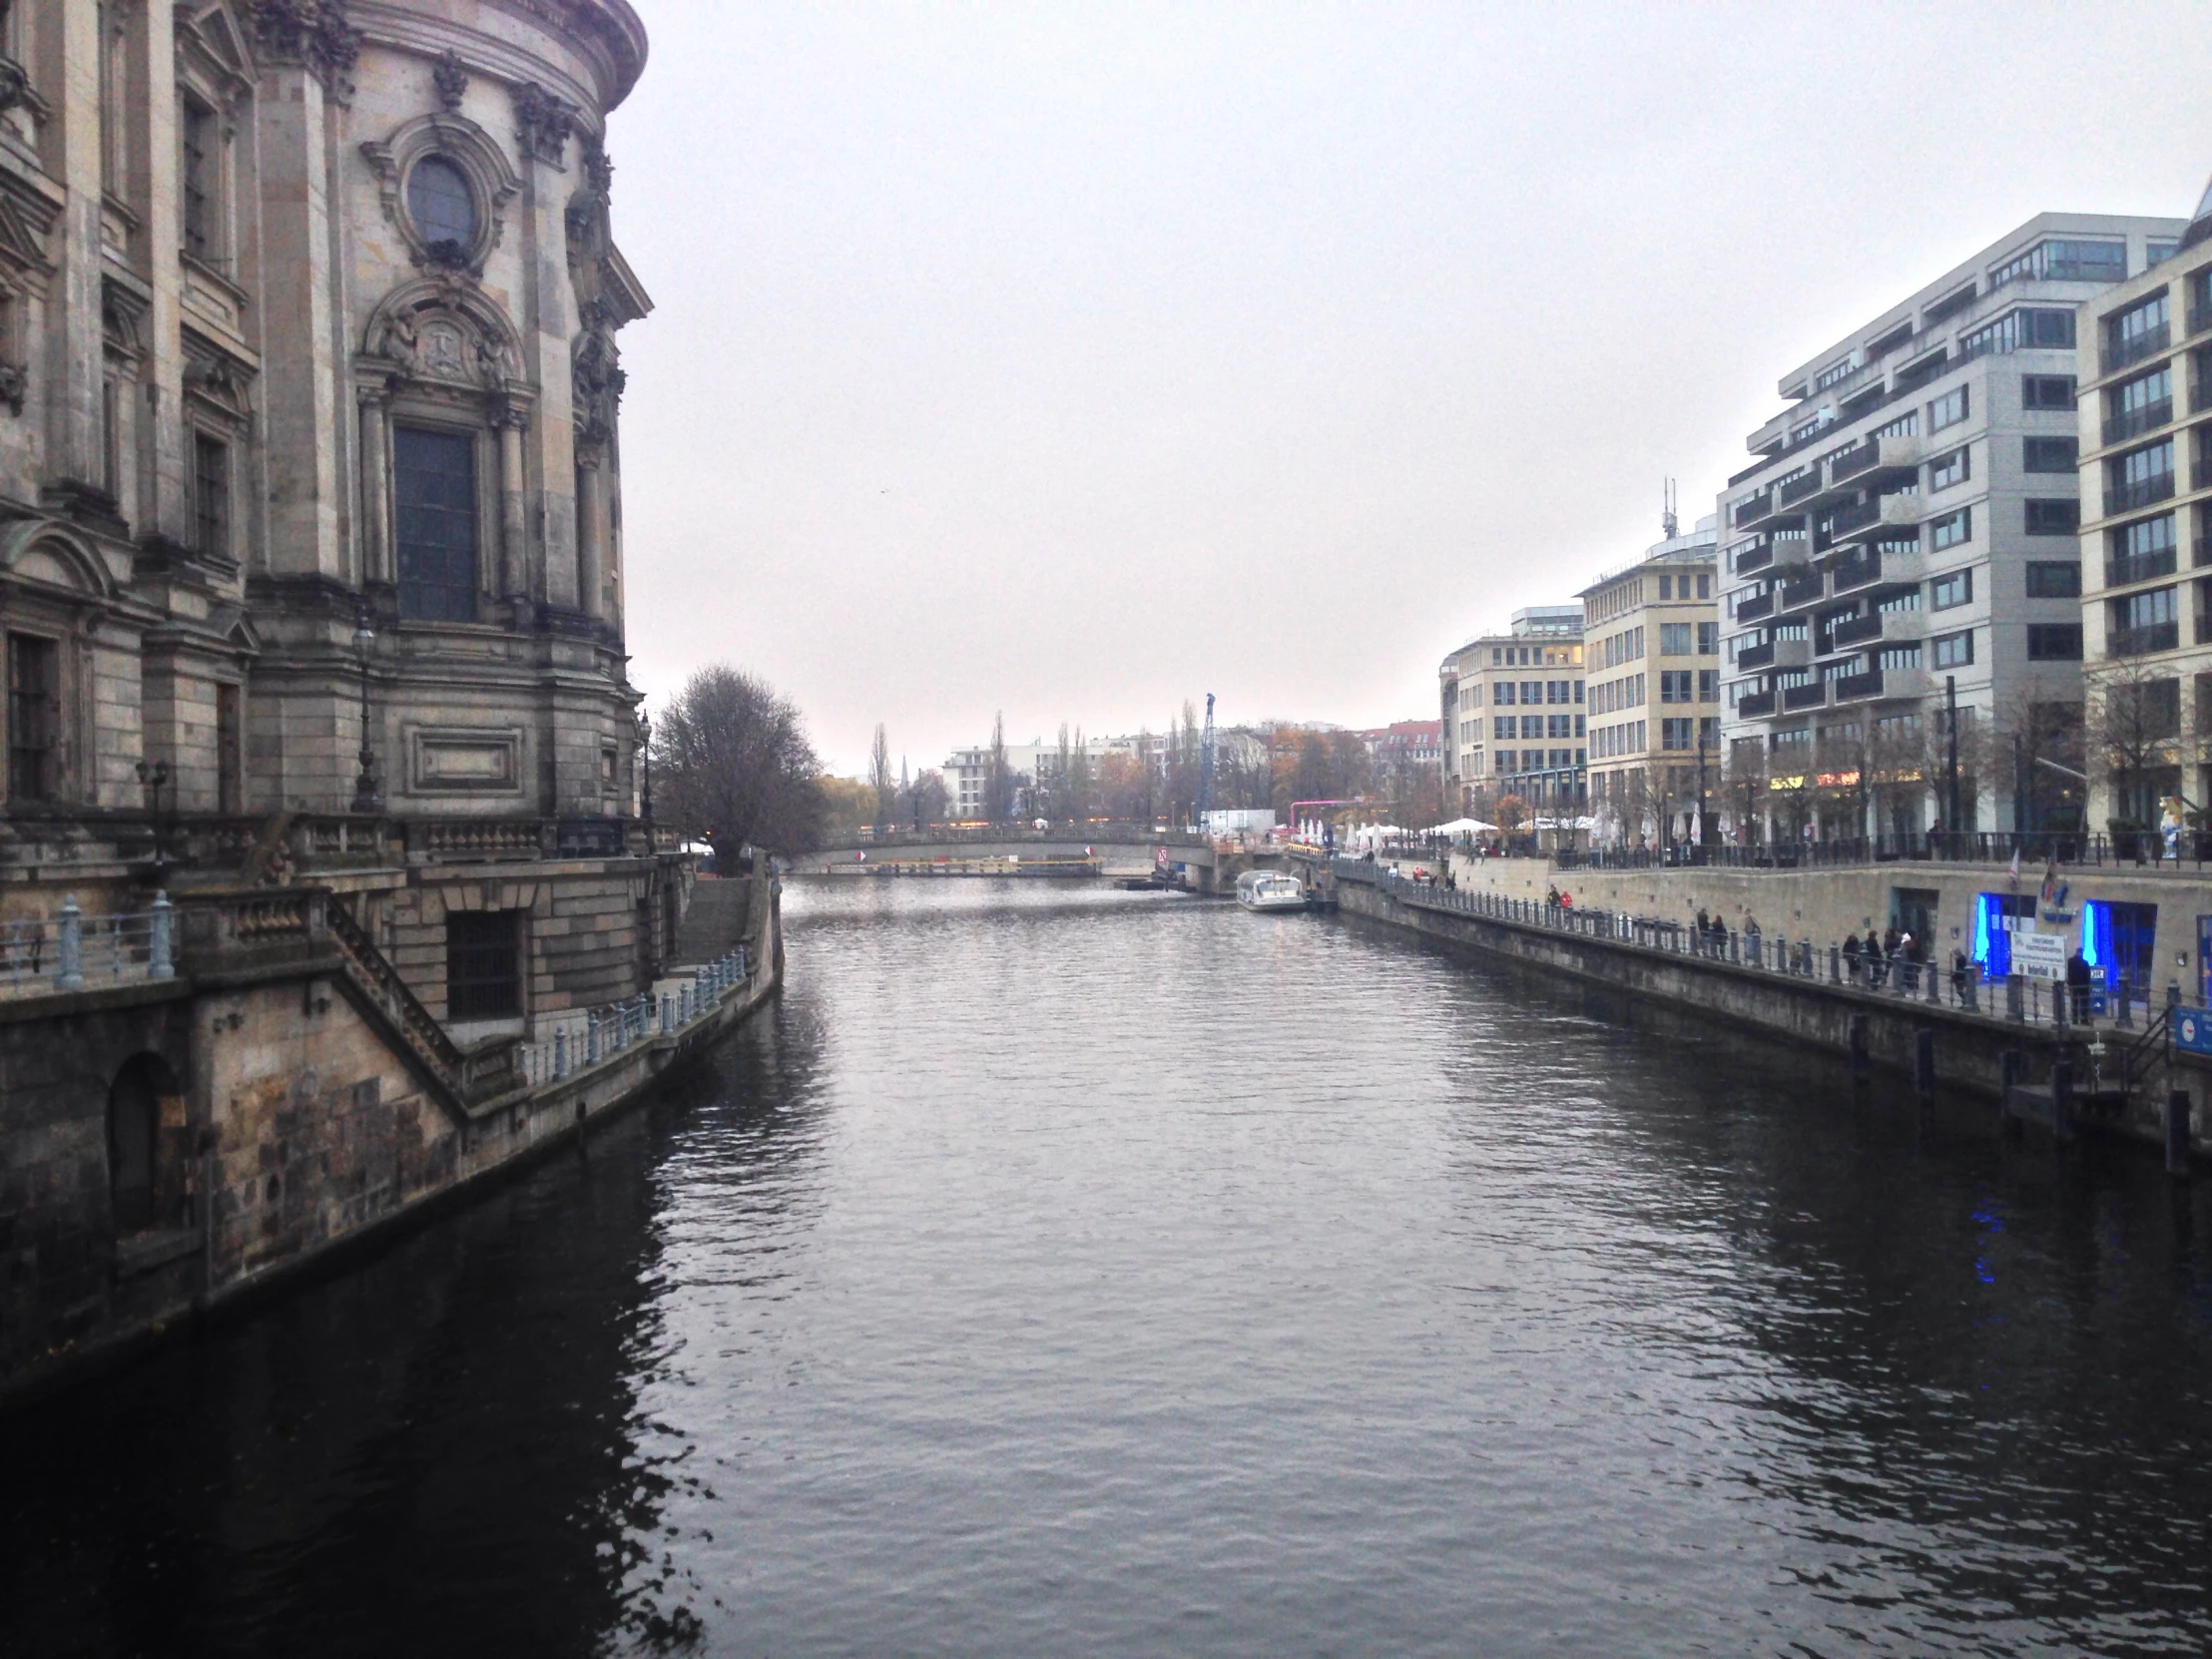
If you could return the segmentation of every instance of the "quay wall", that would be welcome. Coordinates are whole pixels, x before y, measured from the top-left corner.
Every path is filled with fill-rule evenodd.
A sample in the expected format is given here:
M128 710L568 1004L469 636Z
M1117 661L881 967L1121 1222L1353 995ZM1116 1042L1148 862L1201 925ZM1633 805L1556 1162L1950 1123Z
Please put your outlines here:
M1936 1087L1999 1099L2006 1051L2022 1055L2026 1076L2042 1076L2060 1048L2050 1029L2019 1025L2005 1018L1614 939L1410 901L1374 882L1340 878L1333 883L1340 913L1404 929L1441 943L1567 975L1618 994L1624 1011L1648 1004L1690 1010L1777 1037L1820 1056L1808 1062L1848 1068L1854 1024L1862 1021L1869 1062L1887 1071L1912 1074L1921 1031L1933 1033ZM2154 1099L2138 1099L2112 1128L2153 1144L2163 1144L2159 1107L2165 1088L2185 1089L2192 1097L2192 1144L2199 1153L2212 1153L2212 1113L2204 1112L2212 1073L2177 1055Z
M1458 889L1520 899L1541 899L1552 885L1573 897L1574 905L1688 923L1702 907L1738 932L1754 916L1766 935L1812 940L1821 947L1889 924L1900 889L1926 895L1936 922L1930 954L1946 962L1951 948L1969 945L1975 896L1984 892L2033 894L2040 889L2041 865L2024 865L2015 883L2007 865L1903 860L1856 866L1783 869L1701 867L1612 870L1558 867L1543 858L1470 858L1454 852L1449 864ZM2157 906L2154 960L2159 967L2152 1000L2162 1000L2168 980L2178 982L2185 1001L2202 1001L2204 966L2199 954L2199 918L2212 918L2212 874L2122 866L2060 865L2059 877L2068 884L2067 907L2076 912L2089 899ZM1435 869L1436 860L1405 857L1398 862Z
M778 992L784 963L779 908L765 873L747 913L747 975L688 1025L648 1035L556 1078L464 1100L442 1087L328 948L294 946L174 980L0 1003L0 1406L23 1400L206 1314L263 1294L394 1231L416 1224L647 1097L658 1078L713 1045ZM109 1165L110 1124L124 1081L146 1093L159 1129L147 1215L123 1216Z

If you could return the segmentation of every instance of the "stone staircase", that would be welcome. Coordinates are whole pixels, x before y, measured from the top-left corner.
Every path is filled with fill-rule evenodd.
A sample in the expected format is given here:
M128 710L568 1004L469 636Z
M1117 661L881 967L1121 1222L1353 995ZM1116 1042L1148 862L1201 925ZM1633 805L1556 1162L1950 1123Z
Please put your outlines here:
M708 962L747 941L755 879L743 876L734 878L703 877L694 882L688 906L679 927L672 959L677 965Z

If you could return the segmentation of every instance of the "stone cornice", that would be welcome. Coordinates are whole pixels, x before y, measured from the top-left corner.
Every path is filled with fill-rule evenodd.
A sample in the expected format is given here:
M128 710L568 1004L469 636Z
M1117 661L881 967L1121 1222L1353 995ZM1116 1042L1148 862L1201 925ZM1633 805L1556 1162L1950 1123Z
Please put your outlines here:
M520 18L541 31L558 52L533 52L523 43L468 28L407 0L351 0L348 17L372 44L388 45L436 59L451 50L468 70L512 83L535 81L580 104L587 129L597 130L601 116L628 96L644 66L647 42L642 24L624 0L482 0L486 7ZM578 84L571 78L578 67L588 74L591 84Z

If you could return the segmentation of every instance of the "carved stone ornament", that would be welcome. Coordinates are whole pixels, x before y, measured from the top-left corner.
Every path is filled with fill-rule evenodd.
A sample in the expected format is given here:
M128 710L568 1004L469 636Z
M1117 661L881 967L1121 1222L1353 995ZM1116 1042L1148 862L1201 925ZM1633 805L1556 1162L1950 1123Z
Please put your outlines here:
M469 83L469 76L457 53L449 49L441 55L433 67L432 78L442 108L449 112L458 111Z
M28 373L22 365L0 362L0 403L5 403L12 415L22 416L28 389Z
M578 341L572 355L572 394L576 440L582 444L601 444L612 438L626 379L611 331L600 324L589 328Z
M358 61L361 35L348 22L344 0L253 0L251 18L258 48L264 56L276 62L301 64L340 97L350 94L349 73Z
M0 58L0 115L14 109L26 102L30 88L29 77L22 65L9 58Z
M481 289L463 280L432 275L403 284L379 306L364 339L364 353L392 379L428 387L499 393L522 378L519 340L510 322Z
M557 168L563 166L566 143L575 129L579 113L574 105L532 82L525 82L516 87L513 94L518 127L517 136L526 153Z

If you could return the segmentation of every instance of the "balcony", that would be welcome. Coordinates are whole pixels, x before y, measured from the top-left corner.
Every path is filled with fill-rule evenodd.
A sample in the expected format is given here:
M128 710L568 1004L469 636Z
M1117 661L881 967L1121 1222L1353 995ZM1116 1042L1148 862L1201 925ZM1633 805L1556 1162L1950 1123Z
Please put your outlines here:
M2113 658L2132 657L2177 649L2179 644L2178 621L2168 621L2139 627L2108 630L2106 638L2106 655Z
M1778 637L1770 641L1774 656L1774 666L1783 669L1808 667L1812 659L1812 642L1808 637Z
M1880 668L1859 674L1839 677L1833 681L1835 700L1840 703L1880 697L1884 695L1885 675Z
M1775 659L1775 648L1772 642L1740 649L1735 658L1735 667L1740 671L1746 672L1773 667Z
M1838 622L1832 631L1833 644L1839 649L1881 639L1884 633L1885 613L1875 612Z
M2170 341L2170 326L2165 322L2132 336L2116 337L2108 332L2101 360L2101 373L2108 374L2145 359L2168 348Z
M2212 615L2199 610L2194 619L2194 643L2200 646L2212 644Z
M2176 548L2166 547L2136 554L2107 558L2105 566L2105 587L2116 588L2155 578L2174 575L2176 568Z
M1877 469L1916 467L1923 456L1920 437L1909 435L1890 435L1880 437L1869 436L1850 448L1839 452L1830 462L1830 478L1837 485Z
M2175 493L2175 476L2170 470L2132 481L2108 483L2104 510L2109 515L2130 511L2170 498Z
M1817 466L1803 476L1780 485L1776 493L1777 506L1788 507L1804 500L1820 491L1823 485L1821 469Z
M1787 611L1797 609L1816 603L1824 597L1824 585L1821 575L1815 572L1794 580L1785 581L1780 588L1780 610Z
M1786 688L1781 695L1784 709L1793 712L1825 705L1827 698L1827 682L1816 680L1803 685Z
M1774 561L1775 549L1771 539L1763 536L1754 544L1742 547L1734 556L1733 570L1736 575L1747 575L1771 565Z
M2201 568L2212 564L2212 532L2198 534L2193 543L2194 566Z
M1771 491L1764 491L1759 494L1737 504L1733 516L1733 527L1742 528L1771 516L1774 509L1773 495Z
M2107 417L2102 424L2102 443L2107 446L2124 442L2170 423L2173 417L2173 400L2169 397Z
M1737 703L1738 718L1749 719L1770 718L1775 712L1775 695L1771 691L1744 696Z
M1853 558L1839 560L1830 567L1833 578L1833 591L1840 595L1879 581L1882 573L1882 563L1880 554L1869 550Z
M1860 536L1892 529L1917 528L1921 520L1924 504L1917 493L1898 492L1842 509L1831 520L1831 532L1834 537Z
M2193 336L2212 327L2212 307L2202 306L2193 297L2187 308L2186 319L2187 334Z
M1744 599L1738 603L1735 614L1737 622L1748 622L1771 615L1774 610L1774 595L1771 591Z

